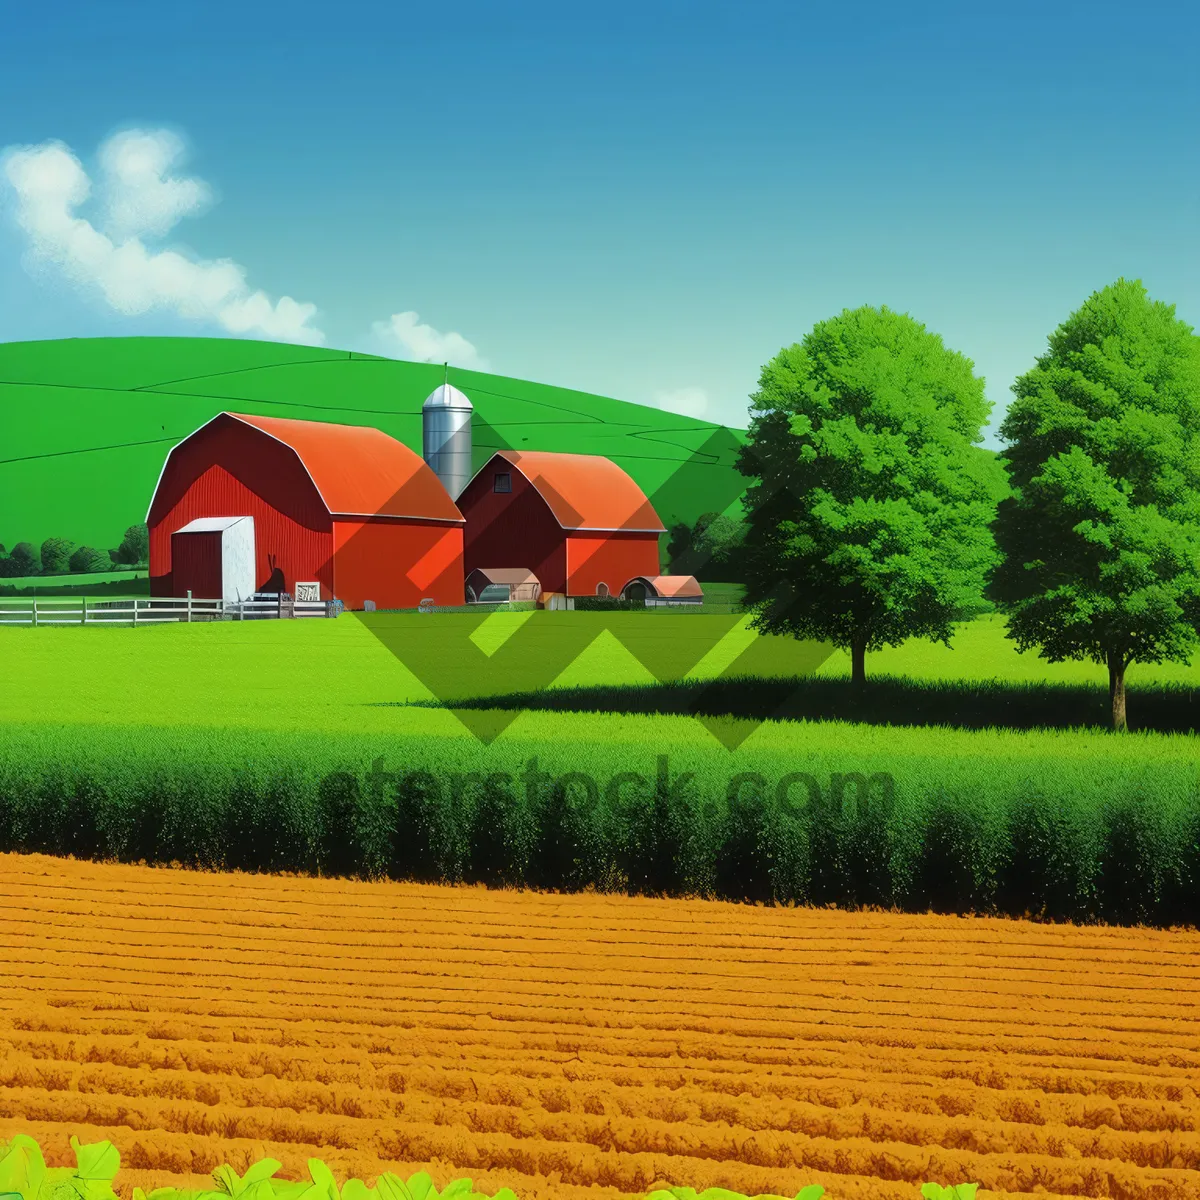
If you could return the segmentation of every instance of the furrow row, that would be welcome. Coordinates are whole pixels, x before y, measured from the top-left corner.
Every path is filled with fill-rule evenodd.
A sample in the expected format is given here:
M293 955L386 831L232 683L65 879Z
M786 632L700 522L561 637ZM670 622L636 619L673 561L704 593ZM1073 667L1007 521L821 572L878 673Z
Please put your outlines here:
M511 1038L505 1047L494 1042L424 1036L386 1044L370 1038L257 1042L231 1036L223 1044L129 1034L107 1036L33 1035L10 1031L0 1047L64 1068L84 1062L151 1070L183 1068L211 1077L261 1078L352 1085L373 1074L393 1080L431 1069L436 1073L426 1090L460 1098L472 1094L459 1075L465 1062L494 1064L494 1071L532 1081L564 1078L573 1082L603 1081L626 1087L660 1084L674 1090L696 1080L717 1095L804 1095L812 1084L844 1083L856 1086L875 1080L906 1086L969 1084L996 1093L1034 1089L1047 1096L1092 1096L1184 1104L1195 1120L1196 1088L1170 1064L1138 1068L1123 1061L1107 1064L1064 1056L1047 1060L1028 1055L1005 1055L1002 1067L986 1055L921 1049L881 1055L876 1049L832 1041L762 1064L745 1058L669 1052L618 1053L601 1040L585 1043L549 1035L536 1045Z
M1175 1194L1184 1200L1193 1155L1175 1152L1170 1166L1123 1161L1113 1133L1099 1130L1094 1138L1095 1153L1076 1157L1066 1136L1049 1134L1049 1151L1027 1152L1009 1147L1001 1130L971 1130L943 1117L940 1137L916 1143L891 1135L913 1132L911 1125L887 1123L875 1133L853 1133L851 1122L832 1122L821 1131L757 1131L732 1126L712 1132L651 1121L607 1122L585 1141L582 1120L562 1117L529 1137L508 1130L482 1131L466 1125L424 1121L405 1115L403 1122L373 1122L341 1116L297 1115L267 1107L235 1111L205 1110L195 1115L186 1101L160 1102L10 1089L0 1095L0 1120L29 1120L125 1126L136 1131L166 1131L199 1136L352 1150L366 1145L389 1159L407 1161L447 1158L466 1171L478 1165L513 1167L544 1176L554 1171L572 1182L619 1186L629 1183L629 1169L645 1163L653 1175L688 1179L699 1191L715 1173L727 1183L748 1178L751 1167L779 1176L805 1170L820 1176L848 1174L905 1181L912 1187L932 1178L969 1178L990 1186L1030 1188L1039 1184L1067 1194L1093 1195L1097 1181L1125 1177L1146 1185L1174 1185ZM644 1179L627 1191L640 1191L652 1181Z

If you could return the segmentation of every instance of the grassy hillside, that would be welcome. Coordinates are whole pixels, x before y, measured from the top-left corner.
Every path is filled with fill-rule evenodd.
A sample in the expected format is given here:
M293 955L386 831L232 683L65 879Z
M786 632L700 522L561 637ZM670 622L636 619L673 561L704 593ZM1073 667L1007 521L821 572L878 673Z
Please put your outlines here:
M171 447L221 410L376 426L421 453L421 404L444 377L441 365L402 362L356 353L235 339L183 338L109 338L0 344L0 541L6 545L58 536L105 549L116 545L128 524L143 519L163 462ZM449 378L473 400L475 468L497 449L557 450L607 455L625 469L650 496L666 525L734 504L744 485L733 464L742 433L703 421L605 397L478 372L452 369Z

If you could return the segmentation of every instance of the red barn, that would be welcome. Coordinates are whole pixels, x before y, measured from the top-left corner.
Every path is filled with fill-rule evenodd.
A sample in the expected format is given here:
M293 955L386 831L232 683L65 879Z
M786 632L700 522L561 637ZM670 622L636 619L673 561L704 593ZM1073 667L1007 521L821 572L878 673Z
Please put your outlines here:
M297 581L319 582L322 599L337 597L349 608L361 608L365 599L382 608L415 607L426 596L443 605L463 604L463 518L429 465L404 445L375 428L227 413L219 414L173 448L164 465L147 518L150 540L150 571L152 595L210 597L223 595L218 552L191 553L172 563L172 535L189 526L204 532L212 518L252 517L242 528L252 528L255 586L260 591L293 591ZM189 548L195 536L190 530L174 541Z
M468 484L456 501L466 520L464 562L466 571L512 566L525 568L538 578L543 593L560 592L571 596L618 595L633 577L659 575L659 536L665 529L646 496L628 474L606 457L580 454L505 450L496 453Z

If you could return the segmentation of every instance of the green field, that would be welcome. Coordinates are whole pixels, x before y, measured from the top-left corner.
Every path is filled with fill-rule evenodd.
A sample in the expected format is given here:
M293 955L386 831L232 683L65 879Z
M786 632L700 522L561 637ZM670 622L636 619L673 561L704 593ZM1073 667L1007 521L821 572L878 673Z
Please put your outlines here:
M847 656L831 653L809 677L793 679L814 661L810 646L756 635L723 615L493 612L489 614L344 614L338 618L117 627L0 627L0 656L9 684L0 693L0 843L13 848L274 870L389 871L416 878L525 878L514 838L530 822L567 821L536 836L555 840L552 869L532 860L537 886L608 886L607 864L652 891L900 905L915 910L1040 912L1076 919L1195 921L1200 874L1200 767L1194 733L1073 727L1073 712L1108 699L1100 669L1080 664L1053 666L1014 652L995 617L961 625L952 650L918 643L867 657L881 703L858 718L846 708ZM1134 669L1129 679L1131 722L1144 710L1166 727L1181 713L1189 720L1200 671ZM821 815L853 777L888 781L889 804L825 833ZM811 710L804 719L748 719L756 697L771 686L798 694ZM530 683L514 666L526 652L539 663L568 659L531 702L505 706L509 689ZM526 780L534 769L550 781L572 778L576 797L562 813L529 804ZM735 813L730 788L748 774L760 782L765 825ZM673 688L711 689L719 702L709 712L669 711ZM781 812L809 787L819 790L799 842ZM477 791L483 779L507 779L516 801L494 812ZM402 783L398 808L375 796L375 769ZM744 653L756 664L756 678L717 681ZM1047 715L1045 727L1028 728L1031 710ZM587 650L573 654L579 631L590 634ZM578 799L584 783L599 806Z
M440 697L455 701L519 689L521 681L498 652L513 629L532 623L526 653L552 659L565 629L596 629L594 640L549 683L554 689L655 685L659 679L716 679L750 647L756 676L785 679L807 671L803 645L787 638L763 638L745 629L745 620L687 614L496 613L482 619L450 614L346 614L336 619L175 624L139 628L13 627L0 628L0 650L8 678L20 684L0 690L0 724L115 725L197 734L202 730L403 739L432 737L472 739L459 720L401 660L422 640L446 663L435 685ZM697 719L678 715L526 711L504 730L494 748L526 737L563 744L561 757L586 755L588 746L602 743L686 747L735 759L758 753L894 754L969 760L993 755L1146 758L1196 755L1192 737L1145 732L1117 738L1103 730L1003 728L987 730L902 728L884 722L788 721L763 723L735 752L726 751ZM1013 649L997 616L960 624L951 648L920 641L868 656L868 672L876 678L904 676L913 684L978 683L1018 690L1027 684L1079 685L1105 695L1105 671L1094 663L1051 664ZM1200 686L1200 666L1135 667L1129 670L1130 708L1136 725L1139 692L1168 685ZM464 621L472 622L474 644L491 656L485 663L450 652ZM829 682L849 678L848 656L832 651L812 676ZM623 622L620 640L611 633L614 622Z
M23 599L35 596L48 598L59 597L66 598L113 599L149 595L149 580L147 571L143 568L139 570L131 570L61 575L17 577L0 581L0 598L7 597Z
M442 365L403 362L354 353L235 339L179 338L103 338L0 344L0 541L7 546L58 536L103 549L117 545L126 527L144 518L164 460L171 447L221 410L376 426L421 453L421 403L443 379ZM449 378L473 400L474 467L501 448L582 452L608 456L629 472L653 501L665 525L694 520L702 511L727 509L741 494L744 482L732 465L743 435L738 431L652 408L572 390L453 368Z

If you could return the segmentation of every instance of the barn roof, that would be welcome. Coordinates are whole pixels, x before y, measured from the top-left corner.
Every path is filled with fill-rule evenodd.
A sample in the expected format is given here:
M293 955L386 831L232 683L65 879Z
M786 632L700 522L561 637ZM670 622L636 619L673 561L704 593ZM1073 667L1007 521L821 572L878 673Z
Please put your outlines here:
M644 492L622 468L604 456L558 452L503 450L497 452L489 464L499 458L506 460L532 484L547 503L558 523L566 530L624 531L662 533L665 528Z
M404 444L372 427L222 412L205 425L225 419L251 426L289 447L297 455L331 515L404 517L462 523L463 517L428 464Z

